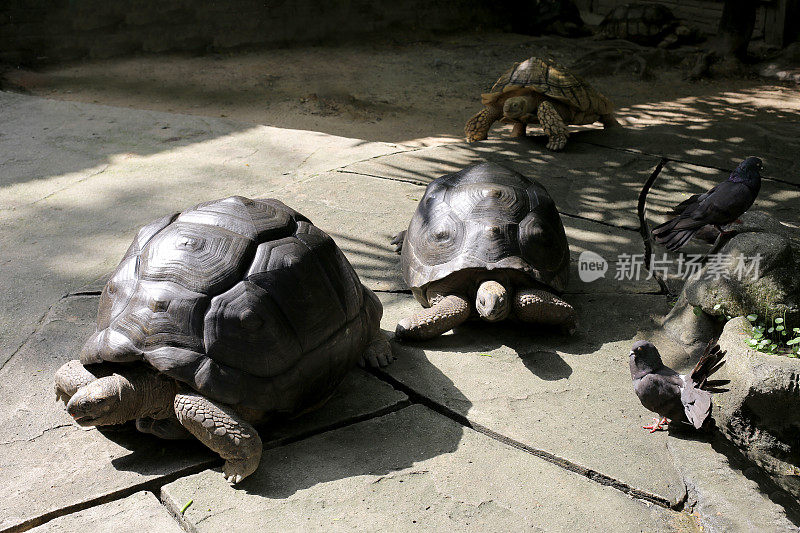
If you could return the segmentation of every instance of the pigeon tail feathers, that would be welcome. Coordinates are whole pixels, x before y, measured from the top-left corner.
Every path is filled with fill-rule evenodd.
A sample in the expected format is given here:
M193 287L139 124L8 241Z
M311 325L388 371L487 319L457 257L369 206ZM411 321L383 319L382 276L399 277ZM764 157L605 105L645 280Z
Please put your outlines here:
M716 372L724 363L723 359L726 354L714 340L708 343L703 354L690 374L690 378L697 388L703 390L707 390L709 385L708 378Z

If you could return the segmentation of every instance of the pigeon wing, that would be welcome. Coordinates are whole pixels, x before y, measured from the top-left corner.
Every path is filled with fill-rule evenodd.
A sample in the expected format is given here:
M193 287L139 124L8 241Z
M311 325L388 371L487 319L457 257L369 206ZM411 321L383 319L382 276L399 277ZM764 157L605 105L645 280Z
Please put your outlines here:
M683 410L681 402L681 388L683 384L680 375L666 367L657 373L648 374L634 383L634 389L640 401L645 408L664 417L673 418Z
M746 211L752 204L755 197L748 187L741 183L727 181L719 184L706 194L699 197L696 207L688 209L683 213L695 221L707 224L723 225L734 221Z
M687 419L695 428L700 429L710 414L711 408L711 393L707 391L698 389L694 387L691 381L687 379L687 384L681 392L681 402Z

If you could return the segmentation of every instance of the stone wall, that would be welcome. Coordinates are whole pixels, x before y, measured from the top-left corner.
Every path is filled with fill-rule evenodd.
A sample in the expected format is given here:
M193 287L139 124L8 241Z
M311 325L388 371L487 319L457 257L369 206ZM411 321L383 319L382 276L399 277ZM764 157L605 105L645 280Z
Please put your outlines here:
M635 0L640 3L657 3L669 7L678 18L687 22L693 26L710 35L716 33L723 7L723 0ZM604 16L617 6L623 4L630 3L634 0L575 0L581 10ZM762 6L757 12L755 28L755 36L764 35L765 10Z
M190 51L206 52L250 45L278 45L291 42L312 42L324 39L353 39L360 35L389 30L412 31L424 30L433 32L491 26L497 22L490 13L489 4L478 0L454 0L446 2L432 2L424 0L333 0L326 2L306 0L130 0L123 2L103 0L2 0L0 4L0 63L31 63L82 58L101 58L141 52Z

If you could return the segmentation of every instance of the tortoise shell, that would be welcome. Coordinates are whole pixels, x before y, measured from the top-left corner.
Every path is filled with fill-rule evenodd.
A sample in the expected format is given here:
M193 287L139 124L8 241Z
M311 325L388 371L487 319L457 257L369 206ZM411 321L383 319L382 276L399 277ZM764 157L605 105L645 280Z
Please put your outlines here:
M327 396L358 361L379 324L382 308L375 295L361 284L354 270L332 239L302 215L274 199L256 200L237 196L200 204L184 212L167 216L142 227L100 296L96 332L85 344L80 357L82 363L143 361L214 400L259 410L295 412Z
M499 78L488 93L482 95L482 102L486 105L498 104L507 97L518 95L522 89L531 90L546 96L582 112L603 115L611 113L613 109L613 105L605 96L598 92L586 82L552 59L546 59L531 57L525 61L515 64Z
M569 249L561 219L552 199L541 184L519 173L493 163L482 163L439 178L429 184L410 223L403 243L401 260L404 279L421 303L427 304L426 289L430 284L465 269L510 269L524 273L532 279L557 291L563 291L568 280Z
M599 26L601 34L610 38L624 39L644 45L656 45L677 26L678 21L670 9L664 5L656 4L630 3L618 6L608 13Z

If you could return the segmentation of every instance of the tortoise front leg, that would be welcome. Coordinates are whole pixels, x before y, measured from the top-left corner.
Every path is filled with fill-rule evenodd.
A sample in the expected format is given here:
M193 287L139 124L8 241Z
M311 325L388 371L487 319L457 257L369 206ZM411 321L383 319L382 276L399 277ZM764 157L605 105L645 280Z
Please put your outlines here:
M520 320L531 323L560 325L570 334L574 333L577 326L577 316L573 307L565 301L547 291L529 288L519 290L514 299L513 309L516 317Z
M174 401L175 413L179 422L200 441L224 459L223 474L226 480L232 483L238 483L255 471L259 464L262 452L262 442L256 430L230 407L218 404L193 391L177 392Z
M82 365L79 360L70 360L59 368L56 372L55 377L55 385L56 401L61 400L66 404L69 400L79 389L101 377L109 376L111 372L103 372L103 367L98 367L93 374Z
M604 129L615 128L621 128L622 126L617 120L613 114L606 114L600 116L600 121L603 125Z
M367 347L359 362L360 367L371 367L375 368L388 366L393 360L391 348L389 343L383 333L379 330L373 340Z
M547 101L543 101L538 105L537 116L542 127L549 139L546 147L551 150L557 151L563 149L567 143L568 133L566 125L553 104Z
M178 440L191 438L193 436L174 417L163 419L155 419L147 417L137 418L135 423L137 431L147 434L151 434L159 438L167 440Z
M422 309L412 315L400 321L397 325L395 333L396 338L403 340L423 340L435 337L457 326L467 320L470 314L469 302L461 296L455 295L448 295L436 299L431 307Z
M486 139L492 124L502 116L502 110L496 107L486 107L468 120L465 126L465 135L468 142L473 142Z
M515 122L512 129L511 133L512 137L526 137L526 132L527 124L524 122Z

